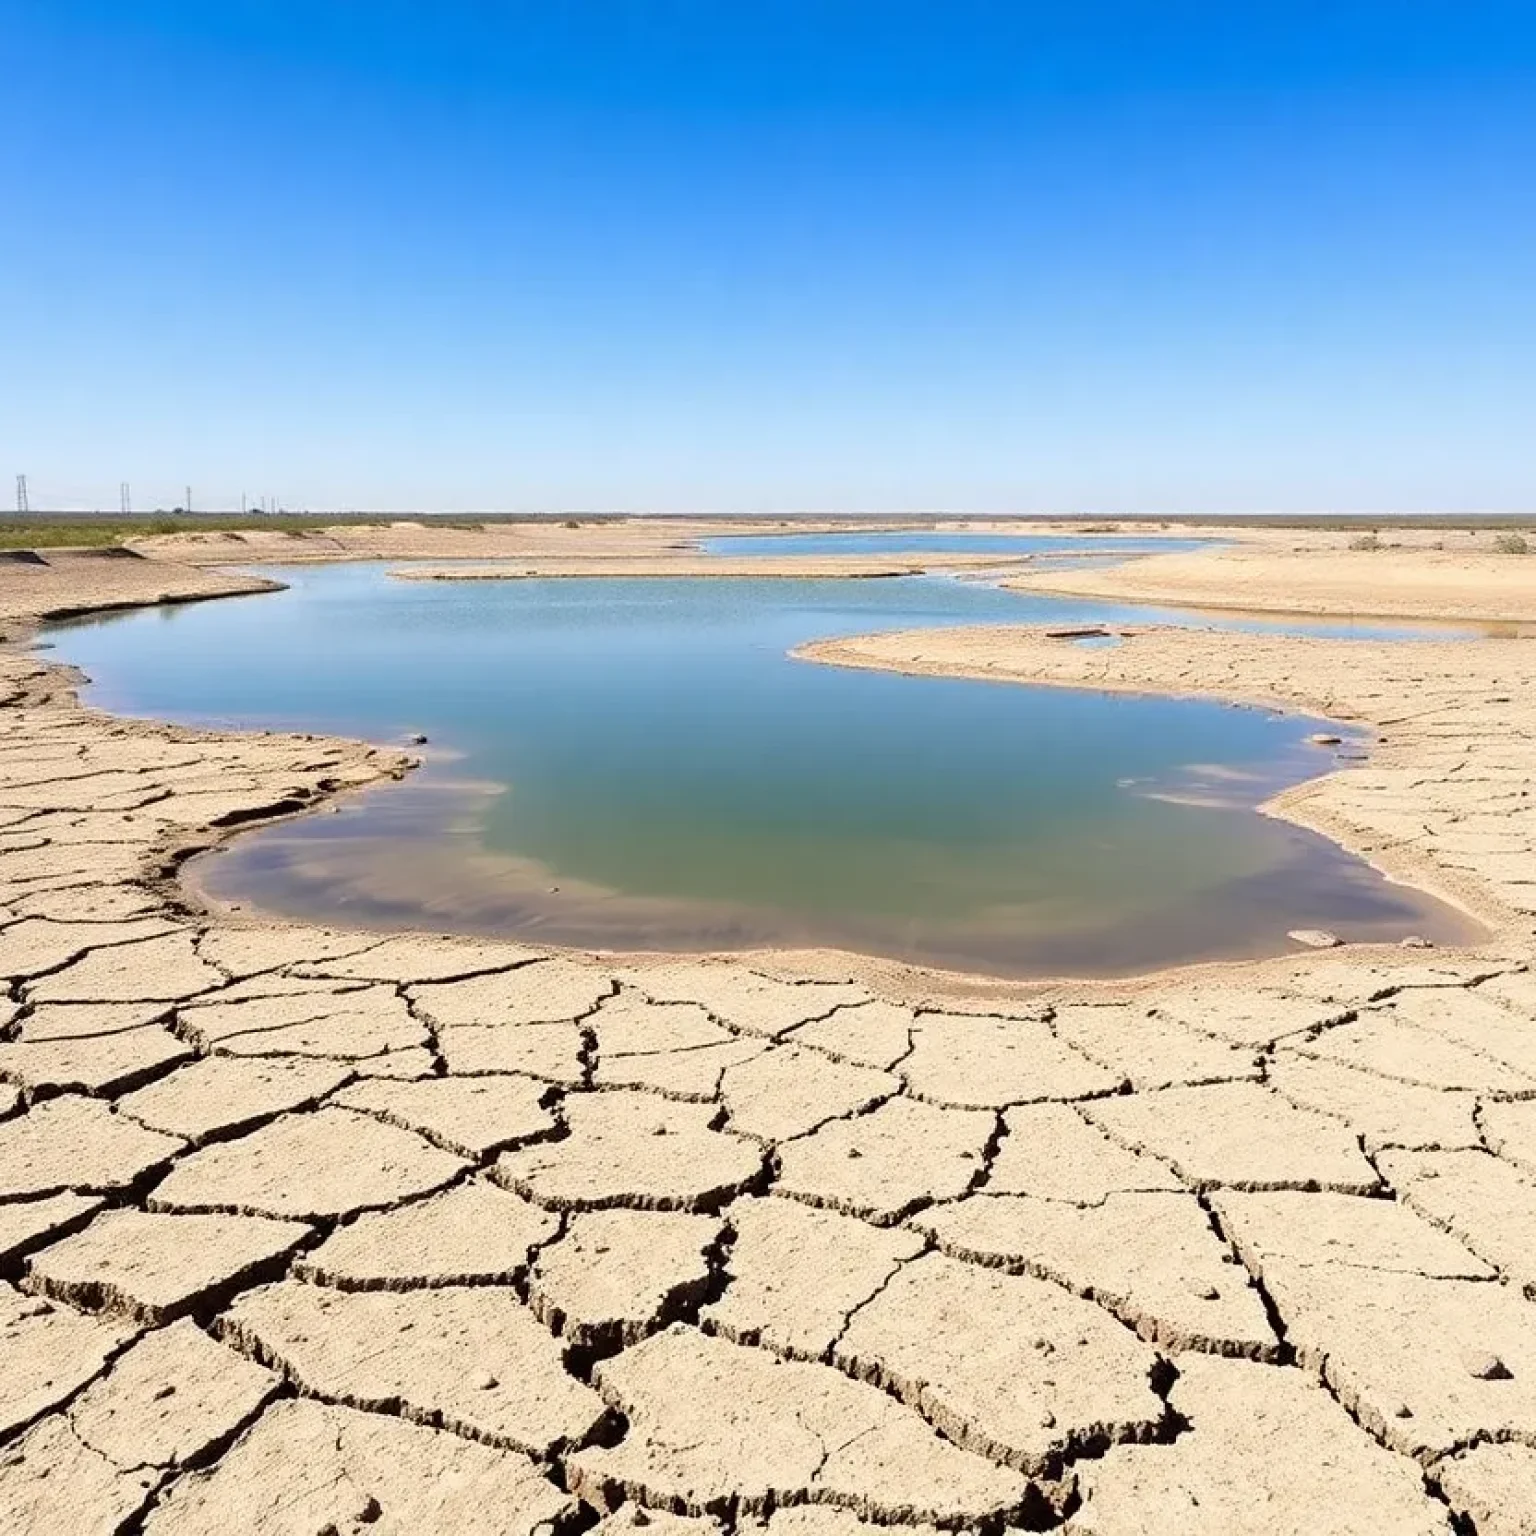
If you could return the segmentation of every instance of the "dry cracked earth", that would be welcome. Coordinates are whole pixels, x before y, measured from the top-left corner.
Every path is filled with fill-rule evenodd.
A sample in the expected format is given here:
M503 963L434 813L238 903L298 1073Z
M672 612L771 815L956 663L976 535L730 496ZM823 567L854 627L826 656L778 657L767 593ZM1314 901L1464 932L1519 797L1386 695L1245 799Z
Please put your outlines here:
M1359 648L1159 634L1094 653L994 632L987 658L886 639L843 661L941 667L1278 696L1381 727L1377 753L1301 793L1297 814L1461 893L1491 924L1480 950L1347 949L1120 983L1001 988L967 997L719 960L619 962L507 944L235 924L188 909L173 878L178 860L247 818L291 810L402 767L395 755L321 738L204 735L81 710L64 676L18 649L0 655L0 1531L335 1536L613 1531L848 1536L890 1528L1090 1534L1536 1532L1536 809L1530 646Z

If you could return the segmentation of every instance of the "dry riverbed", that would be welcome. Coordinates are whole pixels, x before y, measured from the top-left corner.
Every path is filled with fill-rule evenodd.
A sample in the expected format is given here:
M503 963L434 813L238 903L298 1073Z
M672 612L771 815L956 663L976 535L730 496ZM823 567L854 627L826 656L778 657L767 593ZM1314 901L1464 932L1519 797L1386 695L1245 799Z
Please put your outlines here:
M253 590L247 580L168 560L55 555L0 568L0 978L0 1529L21 1532L487 1533L645 1530L845 1536L885 1529L1062 1528L1071 1533L1517 1533L1536 1524L1536 642L1378 644L1152 630L1092 649L1025 630L888 635L809 648L817 661L1277 702L1375 729L1371 759L1288 793L1273 807L1454 901L1487 927L1476 950L1344 947L1103 985L964 982L829 954L674 961L547 952L520 945L240 923L190 906L175 869L245 820L294 811L408 767L400 752L322 738L190 731L83 710L67 676L18 644L41 612Z

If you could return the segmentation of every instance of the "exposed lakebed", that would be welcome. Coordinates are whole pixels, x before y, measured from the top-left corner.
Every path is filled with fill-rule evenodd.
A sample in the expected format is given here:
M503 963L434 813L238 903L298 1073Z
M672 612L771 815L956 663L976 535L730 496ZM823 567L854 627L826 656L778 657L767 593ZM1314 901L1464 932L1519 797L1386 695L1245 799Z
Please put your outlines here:
M1320 723L1203 701L1145 698L844 670L790 660L788 651L809 639L935 625L1044 622L1060 626L1168 621L1176 615L1011 593L982 582L936 577L883 580L581 579L425 583L393 581L381 565L277 569L287 592L97 618L53 629L58 655L89 673L91 700L117 710L201 724L307 729L389 740L426 733L423 770L318 815L251 832L196 867L196 878L213 897L302 918L519 935L544 942L629 950L824 945L997 974L1118 973L1203 957L1274 952L1290 928L1321 927L1359 938L1462 932L1457 918L1314 835L1253 813L1276 790L1329 768L1333 756L1305 739Z

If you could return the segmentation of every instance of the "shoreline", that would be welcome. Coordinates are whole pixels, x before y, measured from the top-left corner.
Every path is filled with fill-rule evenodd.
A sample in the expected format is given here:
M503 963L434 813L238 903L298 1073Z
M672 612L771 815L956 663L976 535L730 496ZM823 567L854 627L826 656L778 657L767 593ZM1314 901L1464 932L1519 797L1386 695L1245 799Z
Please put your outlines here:
M446 781L409 785L371 785L389 801L342 804L341 812L367 820L376 854L355 853L356 826L330 828L325 820L287 832L274 825L253 845L227 844L191 861L182 870L183 889L204 911L218 918L289 925L325 923L344 910L352 926L372 932L452 933L464 939L516 940L568 955L601 955L627 965L653 965L682 957L721 959L756 968L812 965L856 980L899 967L917 994L931 999L1054 987L1135 988L1203 967L1249 965L1296 953L1281 924L1224 940L1190 927L1188 914L1139 947L1164 954L1159 960L1133 959L1113 930L1038 932L1027 950L1002 930L990 939L997 958L989 962L986 934L905 944L876 924L804 919L797 934L794 916L766 917L750 906L674 897L635 897L558 874L538 861L479 848L473 820L461 824L461 812L482 802L484 785ZM1338 862L1338 878L1374 898L1377 880L1401 892L1401 911L1390 918L1335 923L1352 947L1394 947L1401 932L1430 933L1439 952L1473 949L1489 935L1473 916L1443 897L1393 879L1304 823L1321 845L1310 857ZM1284 864L1253 880L1295 878ZM1246 805L1233 812L1297 824Z
M1316 695L1257 690L1242 683L1207 686L1176 679L1117 677L1103 650L1070 677L1051 676L1048 664L1080 649L1069 639L1050 639L1044 626L979 626L974 629L895 631L809 642L786 653L791 660L971 680L1198 699L1304 714L1373 732L1370 763L1376 759L1378 723ZM1050 989L1151 991L1184 977L1293 962L1307 955L1292 948L1266 956L1191 960L1111 978L1052 974L1013 978L827 946L675 951L679 958L720 962L776 972L801 971L899 989L903 996L1022 998ZM1474 879L1448 871L1403 845L1377 844L1349 822L1312 801L1320 787L1351 770L1334 768L1282 791L1255 809L1319 835L1388 878L1458 910L1488 931L1485 939L1437 952L1466 956L1500 943L1507 930L1523 938L1526 918L1500 902ZM176 872L164 894L184 911L238 927L305 928L314 923L217 899L180 872L190 861L217 852L255 824L271 825L306 817L345 797L403 779L419 760L403 748L324 733L298 733L297 740L324 744L351 762L377 764L374 772L267 815L258 807L230 825L201 827L175 853ZM95 593L74 603L21 617L22 634L0 632L0 652L22 643L38 656L35 631L42 623L103 613L283 590L283 582L224 568L180 567L152 555L132 563L110 561L112 578L164 571L153 592L118 597ZM79 675L68 665L45 660L45 666L60 676L75 710L171 739L188 738L231 749L248 739L282 738L289 733L214 729L116 715L85 704L78 698ZM1043 670L1006 672L966 655L922 658L911 646L974 637L984 648L990 638L1017 634L1038 639ZM541 950L643 967L666 962L671 951L592 950L528 939ZM1306 637L1264 636L1279 647L1503 644L1490 641L1315 641ZM1200 636L1197 650L1220 644L1226 633L1141 625L1124 635ZM408 934L483 943L488 936L407 929ZM438 575L428 565L420 574L390 570L397 579L481 579ZM1349 954L1393 951L1390 943L1344 945ZM818 566L818 556L779 558ZM365 925L361 931L390 934L394 929ZM97 574L99 552L83 555ZM903 575L935 568L925 560ZM994 557L1011 566L1017 557Z
M903 996L1013 998L1064 988L1082 992L1152 990L1185 977L1295 961L1299 953L1277 932L1270 953L1182 960L1148 969L1102 975L1050 972L1010 975L831 946L758 945L732 948L657 949L593 948L526 936L501 941L530 944L554 954L645 968L677 958L734 964L778 973L802 971L900 990ZM1049 656L1072 642L1047 639L1047 626L988 626L965 630L892 631L806 643L786 653L789 659L978 681L1205 699L1314 716L1321 721L1374 729L1371 720L1340 714L1320 699L1259 695L1242 687L1186 688L1094 675L1086 681L1027 672L1010 675L962 663L871 660L871 651L974 633L977 638L1016 633L1042 640ZM305 818L366 790L387 788L390 780L401 781L418 765L419 756L399 747L321 732L304 733L298 739L324 743L352 760L378 764L374 777L345 784L267 815L255 810L232 825L202 828L179 852L167 896L182 909L231 926L303 929L318 921L222 899L185 873L186 865L221 851L255 824L272 825ZM1392 881L1441 902L1488 930L1484 940L1436 948L1437 953L1468 956L1495 942L1512 915L1460 880L1447 881L1441 869L1361 842L1351 827L1308 804L1313 789L1343 770L1333 769L1285 789L1255 810L1317 834ZM215 588L53 610L36 621L281 590L282 582L218 568L199 571ZM119 716L80 702L75 668L47 662L69 678L69 694L78 710L115 722L129 720L151 734L184 732L223 747L289 733L185 726L159 719ZM359 931L380 934L400 932L467 942L496 941L496 935L470 930L441 932L364 922ZM441 574L428 565L419 572L389 570L394 579L482 579L476 572ZM1201 646L1221 639L1220 633L1148 626L1137 633L1202 636ZM816 556L781 557L779 575L793 578L795 560L818 572L826 563ZM1363 941L1343 946L1350 954L1393 951L1394 944ZM900 575L935 568L925 560ZM628 568L602 574L625 577L638 573ZM1359 644L1353 641L1321 641L1322 646ZM1273 637L1283 645L1312 642ZM1407 641L1365 642L1396 647ZM994 557L1011 567L1017 557Z
M297 1489L367 1486L395 1510L452 1466L509 1521L609 1531L652 1523L687 1536L867 1536L927 1520L947 1529L1016 1530L1021 1509L1074 1536L1088 1513L1149 1529L1219 1531L1235 1487L1288 1528L1307 1529L1322 1496L1360 1532L1424 1531L1531 1507L1536 1478L1536 1265L1519 1237L1536 1214L1536 725L1536 644L1516 641L1343 641L1149 628L1097 649L1014 630L919 631L816 644L806 659L1070 686L1258 698L1378 730L1370 758L1277 795L1278 814L1335 819L1323 833L1364 858L1424 857L1499 923L1468 949L1362 945L1192 966L1118 982L1001 984L814 951L726 957L590 955L533 944L234 920L188 907L180 867L253 821L302 814L409 770L407 753L318 735L198 730L111 716L78 700L78 674L20 643L45 608L262 591L196 568L148 558L56 562L45 594L0 570L0 979L0 1454L0 1510L21 1506L95 1453L75 1429L95 1413L138 1428L193 1398L160 1383L215 1382L198 1455L70 1483L81 1517L169 1531L181 1512L250 1508L282 1465Z
M1426 646L1506 647L1510 642L1486 640L1354 641L1142 626L1118 632L1115 648L1085 653L1070 640L1052 639L1042 626L999 626L876 633L807 643L789 654L806 662L920 675L1149 696L1220 700L1229 704L1304 715L1371 733L1372 741L1364 762L1335 767L1279 792L1256 809L1321 835L1394 881L1427 892L1488 928L1486 941L1462 947L1473 950L1509 939L1522 943L1536 931L1536 870L1532 876L1528 908L1512 906L1474 872L1444 865L1417 842L1369 831L1345 813L1357 782L1384 767L1381 732L1403 724L1402 699L1376 712L1343 704L1340 693L1317 689L1295 673L1271 672L1269 682L1256 684L1255 665L1275 666L1274 657L1344 647L1405 649ZM1400 774L1431 769L1398 744L1384 765ZM1514 685L1536 688L1536 643L1528 646ZM1338 687L1345 668L1337 667L1331 681ZM1218 673L1201 672L1202 662L1216 666ZM1493 660L1507 660L1503 648Z

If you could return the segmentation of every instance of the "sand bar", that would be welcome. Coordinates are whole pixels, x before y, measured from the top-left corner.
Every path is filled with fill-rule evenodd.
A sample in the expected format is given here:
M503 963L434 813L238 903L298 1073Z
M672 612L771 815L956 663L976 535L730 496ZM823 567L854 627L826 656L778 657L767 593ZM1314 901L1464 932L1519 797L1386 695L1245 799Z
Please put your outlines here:
M1536 624L1536 554L1500 552L1498 532L1448 532L1395 528L1377 533L1250 531L1218 548L1155 554L1110 567L1028 573L1007 583L1025 591L1220 610L1303 615ZM1518 536L1536 551L1536 536Z
M881 555L750 557L666 555L630 557L534 558L518 563L401 566L390 573L396 579L423 581L486 581L530 579L625 577L767 579L875 579L914 575L933 570L1004 572L1027 564L1028 556L937 553L906 558Z

